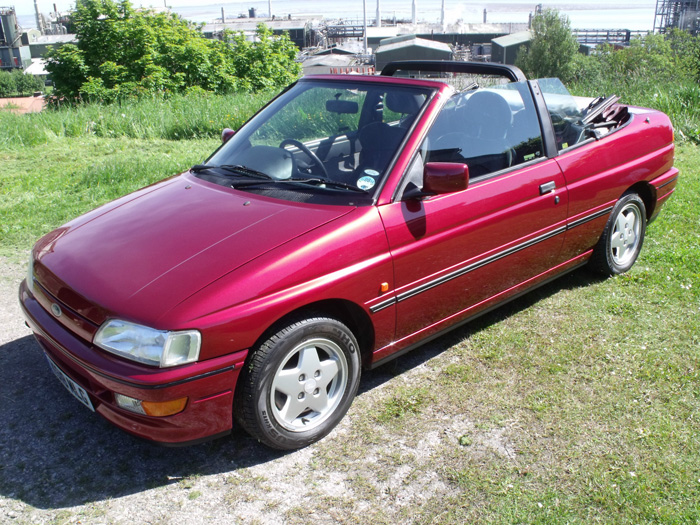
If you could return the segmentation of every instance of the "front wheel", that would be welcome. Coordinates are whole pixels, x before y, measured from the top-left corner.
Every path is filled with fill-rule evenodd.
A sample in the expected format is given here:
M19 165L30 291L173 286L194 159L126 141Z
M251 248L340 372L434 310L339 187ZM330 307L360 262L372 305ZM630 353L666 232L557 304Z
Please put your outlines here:
M625 195L617 202L606 225L602 235L594 250L590 263L592 269L606 275L612 275L624 273L632 267L641 251L646 229L646 211L644 203L637 194L631 193Z
M347 412L357 391L360 375L360 358L358 344L352 332L338 320L325 317L309 317L293 322L269 338L254 351L239 378L235 402L235 416L246 432L272 448L292 450L306 446L322 438L332 430Z

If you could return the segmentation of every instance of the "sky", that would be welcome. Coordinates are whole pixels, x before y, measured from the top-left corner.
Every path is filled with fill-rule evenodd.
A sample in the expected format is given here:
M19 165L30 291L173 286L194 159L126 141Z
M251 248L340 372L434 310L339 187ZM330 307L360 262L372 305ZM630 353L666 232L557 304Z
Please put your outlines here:
M656 0L617 0L613 3L602 0L487 0L466 2L458 0L445 0L448 21L462 19L468 23L481 22L484 8L488 9L488 21L496 23L513 22L527 22L528 13L534 10L536 4L541 3L546 7L556 7L570 18L572 28L622 28L640 30L652 30ZM257 7L259 13L266 14L268 10L268 1L250 0L243 2L205 0L167 0L167 4L177 12L179 7L187 7L181 14L196 21L207 21L220 15L221 6L225 6L228 17L247 12L249 7ZM296 13L313 13L324 14L329 17L350 16L362 17L362 0L350 0L330 2L326 0L271 0L273 13L279 14ZM367 0L367 16L372 18L380 1L383 17L391 17L394 13L397 17L410 18L412 0ZM416 0L419 18L434 23L439 19L441 0ZM34 23L34 0L22 0L14 5L23 27ZM59 11L66 11L75 5L75 0L36 0L41 12L46 13L53 11L54 2ZM165 0L131 0L135 7L162 6Z

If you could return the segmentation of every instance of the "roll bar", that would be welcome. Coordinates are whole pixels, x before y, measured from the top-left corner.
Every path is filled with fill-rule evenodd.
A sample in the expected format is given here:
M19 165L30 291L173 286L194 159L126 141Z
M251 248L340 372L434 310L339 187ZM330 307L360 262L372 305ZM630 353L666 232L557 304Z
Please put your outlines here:
M392 76L398 71L416 71L446 73L463 73L477 75L484 75L499 76L507 78L513 82L527 81L526 77L520 69L514 66L502 64L483 62L469 62L453 61L410 60L406 61L396 61L388 63L381 71L381 75L386 76Z

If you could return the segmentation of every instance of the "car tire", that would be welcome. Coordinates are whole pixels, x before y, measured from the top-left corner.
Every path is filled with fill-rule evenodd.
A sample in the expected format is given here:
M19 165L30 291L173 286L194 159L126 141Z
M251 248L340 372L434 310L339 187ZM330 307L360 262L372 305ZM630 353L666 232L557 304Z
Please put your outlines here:
M360 362L359 347L352 331L337 319L319 316L302 318L288 324L257 347L249 357L238 381L234 403L234 415L241 426L252 436L272 448L287 450L302 448L321 439L329 433L345 415L356 394L360 377Z
M646 208L641 198L636 193L627 193L615 205L605 227L602 235L595 247L589 264L594 271L607 275L621 274L629 270L637 259L643 244L646 228Z

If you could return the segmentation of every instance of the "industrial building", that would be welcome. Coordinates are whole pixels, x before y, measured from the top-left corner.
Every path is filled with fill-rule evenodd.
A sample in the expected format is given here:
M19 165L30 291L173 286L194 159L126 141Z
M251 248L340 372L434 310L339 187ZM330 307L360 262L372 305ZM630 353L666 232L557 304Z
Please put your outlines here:
M384 66L390 62L409 58L413 60L452 60L453 56L451 48L446 44L416 37L416 35L403 35L396 37L382 40L375 52L377 71L381 71Z
M514 65L519 51L522 46L528 47L532 39L532 34L529 30L510 34L492 39L491 61L505 64Z
M7 70L18 68L24 69L31 64L31 56L29 48L22 45L21 34L21 29L18 23L15 10L11 7L0 7L0 69Z
M225 30L233 32L242 32L249 41L254 39L258 24L263 23L272 30L273 34L280 35L286 32L293 43L300 49L316 45L316 33L322 21L322 15L312 16L301 18L255 18L251 17L245 18L224 18L222 10L222 18L204 25L202 32L206 38L215 39L221 39Z
M700 33L700 0L657 0L656 7L654 25L654 32L663 34L674 28L681 29L686 31L693 35Z

